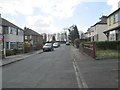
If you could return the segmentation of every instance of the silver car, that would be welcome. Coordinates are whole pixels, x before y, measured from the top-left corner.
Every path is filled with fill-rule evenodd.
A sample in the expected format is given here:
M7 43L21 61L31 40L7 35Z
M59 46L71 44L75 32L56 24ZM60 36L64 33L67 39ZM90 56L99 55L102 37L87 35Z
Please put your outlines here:
M53 51L54 49L53 44L51 43L46 43L43 47L43 52L46 51Z

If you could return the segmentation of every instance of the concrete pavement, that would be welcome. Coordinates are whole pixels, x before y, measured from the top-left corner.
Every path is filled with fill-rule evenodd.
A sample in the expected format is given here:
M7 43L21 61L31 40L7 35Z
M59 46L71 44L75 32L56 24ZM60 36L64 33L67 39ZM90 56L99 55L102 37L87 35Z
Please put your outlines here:
M22 54L10 56L8 56L4 59L0 60L0 66L4 66L18 61L23 60L28 57L32 55L39 54L43 52L42 50L37 50L39 51L35 51L28 53Z
M71 45L71 49L73 53L73 57L75 62L76 62L77 66L80 76L80 78L83 84L83 87L86 88L86 87L89 88L118 88L118 59L114 59L100 60L95 60L87 55L81 52L79 52L79 50L75 48L72 46Z

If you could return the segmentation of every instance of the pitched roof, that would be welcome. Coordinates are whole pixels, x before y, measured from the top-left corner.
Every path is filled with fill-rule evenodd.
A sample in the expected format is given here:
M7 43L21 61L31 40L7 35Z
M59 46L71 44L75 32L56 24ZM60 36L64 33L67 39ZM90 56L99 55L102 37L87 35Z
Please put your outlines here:
M103 16L99 19L102 19L100 21L93 25L94 26L98 24L107 24L107 16Z
M117 10L111 13L108 17L109 17L120 10L120 8L117 9Z
M2 26L8 26L16 28L23 30L24 29L22 29L14 24L3 18L2 19Z
M31 29L25 27L24 31L25 29L25 35L37 35L40 36L38 35L43 36L41 35L35 31Z

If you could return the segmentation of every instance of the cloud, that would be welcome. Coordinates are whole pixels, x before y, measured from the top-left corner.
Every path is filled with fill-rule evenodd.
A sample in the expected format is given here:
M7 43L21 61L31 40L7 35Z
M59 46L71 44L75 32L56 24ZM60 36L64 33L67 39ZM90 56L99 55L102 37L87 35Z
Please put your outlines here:
M55 26L53 18L49 16L43 16L40 15L36 16L28 16L26 19L26 24L27 22L26 27L28 27L40 33L46 33L44 32L51 33L56 33L61 31L61 29Z
M74 11L79 4L80 4L81 0L8 0L10 1L6 0L0 0L0 7L2 7L2 10L1 10L3 14L12 15L17 15L21 14L25 16L26 18L26 26L32 29L34 29L34 30L42 33L45 32L49 33L60 32L61 29L60 28L55 26L54 19L54 17L60 18L60 19L72 17L74 12ZM34 11L36 8L40 10L41 13L38 13L41 15L34 15Z
M32 15L34 13L34 9L37 8L39 8L43 13L54 16L61 18L64 18L73 16L73 13L77 5L79 5L81 0L8 0L10 1L6 0L0 0L0 7L2 7L2 13L6 14L10 14L15 15L20 14L18 13L25 15Z
M116 11L114 10L118 9L118 3L120 0L107 0L107 4L112 6L111 12L112 11Z
M10 1L6 0L0 0L0 8L1 6L0 12L2 12L2 14L9 15L14 15L12 16L18 15L18 17L21 13L26 19L26 25L27 27L35 30L36 31L43 33L43 32L52 33L57 32L61 30L60 28L55 26L54 19L54 17L62 19L64 18L68 18L73 16L74 11L78 5L79 5L81 0L8 0ZM34 12L36 8L40 10L41 13L38 12L39 15L35 15ZM14 20L9 20L12 21ZM23 26L25 25L20 25Z
M18 14L20 13L24 15L29 15L33 13L33 8L32 3L29 3L29 0L8 0L10 1L6 0L0 0L0 7L2 7L2 10L1 10L3 14L19 15Z
M117 4L119 0L0 0L0 13L8 15L17 15L21 14L26 17L26 25L27 27L35 30L39 32L46 32L51 33L60 31L61 29L55 25L54 17L62 19L64 18L68 18L73 16L74 14L74 12L78 5L82 2L107 2L107 4L112 6L112 10L113 12L116 8L117 9L118 4ZM78 27L79 27L83 30L81 31L86 31L86 26L79 25ZM38 11L39 15L34 15L35 10L36 8L39 9L40 13ZM11 21L15 23L15 20L9 20ZM87 10L87 7L86 8Z

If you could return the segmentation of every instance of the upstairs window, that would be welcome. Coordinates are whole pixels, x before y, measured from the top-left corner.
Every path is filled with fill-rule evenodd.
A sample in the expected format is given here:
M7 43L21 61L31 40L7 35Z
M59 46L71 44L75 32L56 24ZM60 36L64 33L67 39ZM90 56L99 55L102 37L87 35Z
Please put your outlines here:
M118 13L114 15L114 23L118 23Z
M3 30L4 35L5 34L9 34L8 27L7 26L3 26L2 28Z
M17 35L17 29L12 27L10 27L9 30L10 30L10 34Z
M2 26L0 26L0 34L2 34Z
M19 36L23 36L23 31L19 29L18 30L18 34Z

